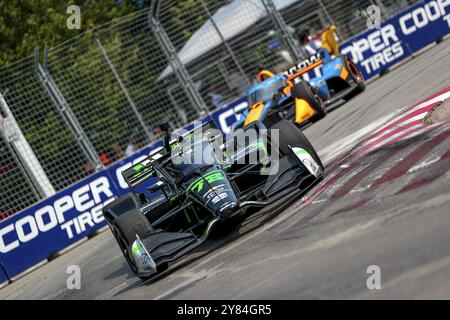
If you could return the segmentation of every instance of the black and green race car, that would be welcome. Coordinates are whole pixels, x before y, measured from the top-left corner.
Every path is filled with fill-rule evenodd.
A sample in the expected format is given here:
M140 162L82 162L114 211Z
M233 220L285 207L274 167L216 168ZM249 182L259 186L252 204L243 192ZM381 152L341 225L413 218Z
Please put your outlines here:
M173 141L174 137L167 132L164 138L164 148L124 171L122 175L132 191L103 207L103 214L126 260L133 271L140 278L148 278L167 268L169 264L183 256L207 240L213 227L218 228L223 220L245 213L248 208L266 206L288 195L300 196L323 176L324 168L316 152L308 140L298 128L290 122L283 120L268 129L261 122L256 122L242 130L236 131L232 137L223 142L223 137L213 122L209 122Z

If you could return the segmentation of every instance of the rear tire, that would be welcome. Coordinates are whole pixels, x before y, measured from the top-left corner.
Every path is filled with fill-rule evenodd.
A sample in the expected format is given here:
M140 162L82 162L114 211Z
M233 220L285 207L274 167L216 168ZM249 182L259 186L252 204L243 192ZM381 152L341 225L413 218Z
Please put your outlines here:
M304 99L307 101L316 112L316 113L311 119L313 122L321 119L326 116L327 112L324 103L320 97L316 89L307 81L302 81L296 84L295 84L293 88L291 89L291 93L295 98Z
M357 85L355 89L347 96L343 99L347 101L365 90L365 82L364 78L359 69L356 65L351 59L344 55L342 55L342 58L343 64L352 79Z
M317 153L312 145L300 129L291 122L286 120L283 120L273 125L270 129L279 129L279 142L278 144L281 155L287 155L290 151L289 147L297 147L305 149L322 168L323 169L324 167Z

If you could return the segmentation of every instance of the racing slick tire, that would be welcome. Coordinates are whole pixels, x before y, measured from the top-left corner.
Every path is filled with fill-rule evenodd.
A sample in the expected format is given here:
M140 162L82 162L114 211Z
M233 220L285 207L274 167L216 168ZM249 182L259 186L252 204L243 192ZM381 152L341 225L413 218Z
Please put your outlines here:
M131 246L136 239L136 234L142 239L147 237L150 235L155 233L155 230L151 226L149 222L145 216L141 213L139 209L134 209L123 214L116 218L115 223L117 225L126 241Z
M356 85L356 88L348 95L343 99L347 101L365 90L365 82L364 78L359 69L356 65L351 59L344 55L340 55L343 62L344 67L347 71L352 80Z
M112 211L114 217L113 221L106 217L108 224L127 262L134 273L139 277L143 279L148 279L138 275L138 271L131 253L131 247L136 238L136 233L142 240L155 232L147 219L139 210L137 206L135 197L131 194L127 194L117 199L104 207L104 212Z
M273 129L279 129L279 141L278 145L281 155L289 154L290 150L289 146L292 147L297 147L305 149L322 168L324 167L317 153L312 145L300 129L296 125L291 122L287 120L282 120L275 124L270 128L270 132Z
M311 119L312 122L319 120L326 116L327 112L323 101L319 95L316 89L307 81L301 81L295 85L291 90L291 94L296 98L305 99L316 112L316 113Z

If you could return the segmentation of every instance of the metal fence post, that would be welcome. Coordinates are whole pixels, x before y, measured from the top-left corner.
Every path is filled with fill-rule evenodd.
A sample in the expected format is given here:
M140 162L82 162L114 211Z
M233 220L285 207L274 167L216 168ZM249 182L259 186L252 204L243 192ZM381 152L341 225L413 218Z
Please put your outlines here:
M38 49L35 49L35 72L39 80L45 89L72 133L75 137L78 144L85 153L87 159L96 165L96 171L104 167L98 156L97 152L91 143L81 125L72 111L64 97L57 86L48 70L47 65L41 66L38 55ZM44 61L47 61L47 46L44 52Z
M214 28L219 36L221 40L229 54L231 58L237 67L239 71L244 78L246 80L247 84L251 86L251 82L238 60L228 42L224 37L212 16L206 4L203 0L200 0L201 4L205 11Z
M3 263L3 262L0 261L0 268L2 272L5 276L6 279L9 285L10 284L13 282L10 277Z
M282 38L286 46L294 61L299 60L303 57L302 56L299 50L291 33L289 32L288 27L284 19L276 7L272 0L261 0L265 8Z
M195 87L193 82L187 70L179 58L175 48L164 28L161 24L158 18L160 6L160 0L156 0L151 3L151 8L149 12L149 25L155 36L163 52L168 59L170 64L192 104L196 108L200 115L208 113L208 109L203 99L198 91Z
M114 66L110 60L103 46L98 38L94 39L106 63L110 69L114 77L117 81L119 85L131 107L134 113L137 118L139 123L143 128L145 134L150 142L152 138L149 130L136 106L124 84L121 79Z
M44 198L44 196L40 191L28 173L21 160L16 153L16 151L13 146L12 146L10 141L8 141L8 137L4 134L3 130L0 130L0 138L4 141L9 154L10 154L15 163L17 164L19 169L21 173L25 179L32 193L36 200L37 201L40 199Z
M325 14L327 18L331 24L337 27L337 25L332 17L326 8L327 7L323 4L322 0L318 0L318 2L321 8ZM335 31L338 35L341 40L343 39L342 36L338 30L336 29Z
M3 118L0 114L0 120L7 121L9 126L10 132L4 132L0 129L0 135L2 135L12 156L19 166L32 188L33 192L38 199L48 197L55 194L55 190L38 160L36 156L17 123L16 120L3 95L0 92L0 111L1 109L7 118Z

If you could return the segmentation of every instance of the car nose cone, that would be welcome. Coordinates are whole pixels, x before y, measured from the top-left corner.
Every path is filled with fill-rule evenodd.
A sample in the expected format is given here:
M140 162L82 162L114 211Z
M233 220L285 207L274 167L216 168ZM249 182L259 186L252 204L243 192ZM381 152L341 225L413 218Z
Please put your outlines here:
M237 203L233 202L232 202L224 205L219 211L219 212L221 219L224 219L230 216L238 210L239 206Z

